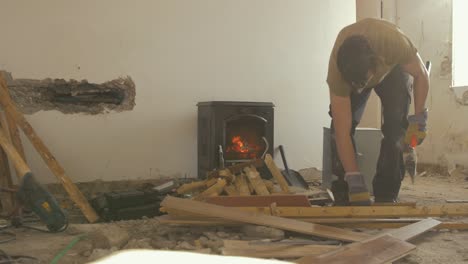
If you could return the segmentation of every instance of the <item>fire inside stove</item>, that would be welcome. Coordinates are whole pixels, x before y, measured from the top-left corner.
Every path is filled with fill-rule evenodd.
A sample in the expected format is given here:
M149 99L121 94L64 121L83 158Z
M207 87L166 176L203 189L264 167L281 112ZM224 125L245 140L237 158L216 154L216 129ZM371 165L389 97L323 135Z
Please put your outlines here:
M231 144L229 144L226 150L227 156L228 159L231 155L231 158L238 159L254 159L260 156L262 151L264 151L264 148L260 146L255 142L250 142L240 136L234 136L231 140Z
M265 142L264 135L264 124L260 120L253 118L246 118L238 120L229 123L227 127L225 151L225 160L248 160L260 158L265 151L267 143Z

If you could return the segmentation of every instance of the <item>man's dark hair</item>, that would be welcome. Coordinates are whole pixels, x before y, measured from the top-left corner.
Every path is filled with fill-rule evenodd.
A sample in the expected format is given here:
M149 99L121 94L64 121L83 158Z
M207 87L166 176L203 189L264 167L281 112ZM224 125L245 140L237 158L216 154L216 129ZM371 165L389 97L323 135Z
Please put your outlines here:
M344 40L338 51L337 58L337 62L338 68L342 75L345 81L350 82L361 83L367 79L367 74L369 70L374 70L376 66L376 59L375 54L371 48L368 41L364 36L360 35L352 35Z

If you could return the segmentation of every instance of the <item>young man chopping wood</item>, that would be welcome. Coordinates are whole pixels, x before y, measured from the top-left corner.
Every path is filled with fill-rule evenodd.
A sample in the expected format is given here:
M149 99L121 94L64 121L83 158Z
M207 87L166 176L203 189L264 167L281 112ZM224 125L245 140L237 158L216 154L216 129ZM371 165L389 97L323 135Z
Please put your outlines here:
M369 18L357 22L342 29L338 35L330 57L327 80L330 91L330 115L332 119L332 172L339 178L332 187L332 191L339 196L343 192L351 205L367 205L371 203L369 190L357 164L356 149L353 136L362 116L367 101L373 88L381 101L383 118L381 147L373 183L375 202L396 202L405 170L403 158L403 148L415 137L419 146L426 136L427 111L425 103L429 87L428 72L416 49L408 37L395 25L387 21ZM414 115L408 115L412 89L414 100Z

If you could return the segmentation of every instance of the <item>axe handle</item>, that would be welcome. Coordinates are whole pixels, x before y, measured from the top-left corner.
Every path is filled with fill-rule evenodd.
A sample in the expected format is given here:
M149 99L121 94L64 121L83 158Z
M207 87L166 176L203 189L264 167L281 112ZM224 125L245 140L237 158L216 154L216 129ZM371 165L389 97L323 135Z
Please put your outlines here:
M5 152L11 160L15 167L18 174L17 176L21 179L26 173L31 172L31 170L17 150L10 142L3 131L3 129L0 129L0 144Z

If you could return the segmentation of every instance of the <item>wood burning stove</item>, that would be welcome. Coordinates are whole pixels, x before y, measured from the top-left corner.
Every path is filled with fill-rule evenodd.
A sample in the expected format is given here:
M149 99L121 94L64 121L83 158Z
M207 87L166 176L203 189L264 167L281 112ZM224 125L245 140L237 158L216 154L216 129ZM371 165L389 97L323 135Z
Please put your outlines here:
M205 178L207 172L228 166L262 157L268 153L273 154L274 112L274 104L269 102L245 102L223 101L212 101L210 102L201 102L197 104L198 108L198 178Z

